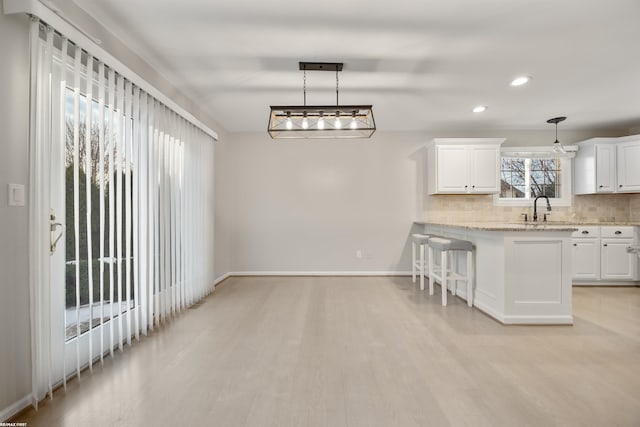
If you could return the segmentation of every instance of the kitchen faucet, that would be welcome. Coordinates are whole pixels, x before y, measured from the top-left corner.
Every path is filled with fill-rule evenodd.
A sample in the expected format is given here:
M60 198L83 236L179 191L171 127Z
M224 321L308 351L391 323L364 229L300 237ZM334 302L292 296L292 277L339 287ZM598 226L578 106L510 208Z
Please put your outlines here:
M533 221L537 221L538 216L537 215L537 203L538 199L543 198L547 199L546 200L547 207L547 211L551 211L552 210L549 199L547 196L541 195L542 196L537 196L534 201ZM545 216L544 220L546 221L546 213Z

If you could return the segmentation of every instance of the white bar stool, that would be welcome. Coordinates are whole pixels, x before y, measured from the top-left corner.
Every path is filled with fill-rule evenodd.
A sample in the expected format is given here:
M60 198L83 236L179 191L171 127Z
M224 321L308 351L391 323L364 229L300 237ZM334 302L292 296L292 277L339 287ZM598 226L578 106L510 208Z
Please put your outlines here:
M430 282L429 283L429 294L434 295L433 283L437 281L441 282L442 296L442 305L447 306L447 298L448 282L453 280L452 294L456 296L457 286L457 281L465 281L467 290L467 306L473 307L473 290L474 274L473 251L473 245L471 242L457 239L449 238L431 237L428 241ZM448 263L448 257L450 253L456 251L461 251L466 252L466 274L464 275L454 271L454 268L449 268ZM439 268L434 267L434 257L433 252L435 249L441 251L441 264Z
M424 277L429 275L427 259L426 256L427 252L425 249L431 236L424 234L412 234L412 282L416 283L416 271L418 271L420 275L420 289L424 291ZM419 258L417 258L418 252L418 246L419 248Z

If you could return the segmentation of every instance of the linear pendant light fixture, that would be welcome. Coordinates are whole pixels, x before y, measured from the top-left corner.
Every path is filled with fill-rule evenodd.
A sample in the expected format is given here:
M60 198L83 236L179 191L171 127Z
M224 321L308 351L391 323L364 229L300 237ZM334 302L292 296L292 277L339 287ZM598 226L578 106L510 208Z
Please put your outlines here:
M370 138L376 129L371 105L339 105L339 83L338 74L343 68L343 63L305 62L299 62L299 69L304 72L304 82L303 86L304 106L270 106L271 111L268 126L268 132L272 139L288 139L299 138L303 139L318 138ZM336 105L306 105L306 71L334 71L336 75Z

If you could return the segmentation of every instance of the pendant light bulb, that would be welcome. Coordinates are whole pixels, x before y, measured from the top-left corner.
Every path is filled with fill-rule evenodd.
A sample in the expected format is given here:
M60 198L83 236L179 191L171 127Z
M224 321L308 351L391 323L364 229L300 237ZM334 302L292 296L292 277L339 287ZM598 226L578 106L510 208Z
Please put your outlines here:
M341 129L342 125L340 117L340 112L338 111L336 111L336 115L334 124L334 128L337 129Z
M323 115L323 113L320 113L320 116L318 120L317 126L320 130L324 129L325 125Z
M355 110L352 114L352 120L351 118L350 128L353 129L357 129L358 127L356 118L356 114Z
M566 151L561 143L557 140L554 143L553 150L554 152L559 153L565 154L566 152Z
M291 121L290 113L287 113L286 125L286 129L289 130L291 130L293 126L292 119Z
M309 125L306 111L303 116L303 119L301 125L303 129L308 129Z

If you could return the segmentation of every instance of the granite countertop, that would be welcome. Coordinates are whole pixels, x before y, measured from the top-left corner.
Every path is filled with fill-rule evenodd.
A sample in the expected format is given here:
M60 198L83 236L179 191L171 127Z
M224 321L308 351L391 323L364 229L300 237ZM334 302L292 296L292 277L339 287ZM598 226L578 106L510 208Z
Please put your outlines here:
M515 222L511 223L507 222L466 222L462 223L446 222L422 221L416 221L415 224L420 225L442 226L462 228L475 230L496 231L571 231L569 232L577 231L578 227L583 226L618 225L616 226L635 226L640 224L627 222L603 223L587 223L581 222L577 223L569 222Z
M570 224L574 225L578 227L583 226L640 226L640 222L622 221L614 221L600 222L579 221L575 222L558 222L561 224ZM551 221L550 223L552 224L555 222Z

